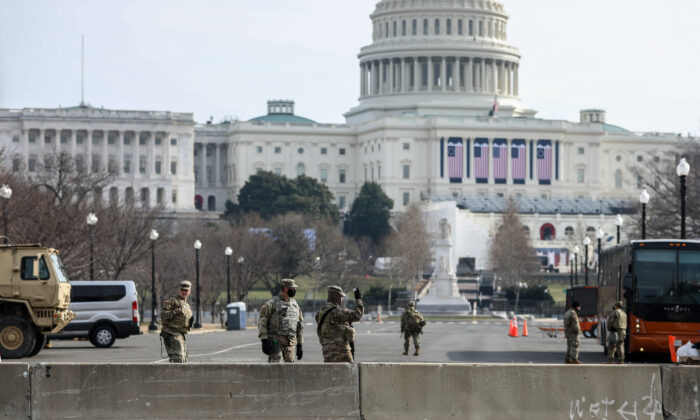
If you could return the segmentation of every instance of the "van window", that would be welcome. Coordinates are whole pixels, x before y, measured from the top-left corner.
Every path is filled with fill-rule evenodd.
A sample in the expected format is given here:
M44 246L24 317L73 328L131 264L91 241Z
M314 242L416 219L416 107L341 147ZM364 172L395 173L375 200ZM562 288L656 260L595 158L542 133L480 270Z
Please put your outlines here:
M37 280L37 277L33 277L33 264L37 257L23 257L21 261L21 280ZM48 280L50 277L49 271L47 267L43 256L39 262L39 279L44 280Z
M117 301L123 298L126 294L126 287L122 285L72 285L71 290L71 302L94 302Z

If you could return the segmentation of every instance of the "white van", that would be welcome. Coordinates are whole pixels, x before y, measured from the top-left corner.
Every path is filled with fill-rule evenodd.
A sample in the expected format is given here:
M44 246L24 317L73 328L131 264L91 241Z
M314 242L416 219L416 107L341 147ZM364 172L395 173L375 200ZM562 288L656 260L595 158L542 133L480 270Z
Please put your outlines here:
M51 334L49 339L81 337L88 337L91 343L97 347L111 347L117 338L124 338L141 333L139 327L140 323L136 288L133 281L71 281L71 301L69 309L76 313L76 318L68 324L60 334Z

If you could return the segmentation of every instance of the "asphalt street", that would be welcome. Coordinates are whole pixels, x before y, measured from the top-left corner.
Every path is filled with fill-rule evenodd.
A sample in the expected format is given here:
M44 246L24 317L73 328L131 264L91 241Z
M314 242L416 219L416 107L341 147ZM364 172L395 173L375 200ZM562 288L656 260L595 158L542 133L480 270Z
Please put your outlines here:
M356 323L356 361L362 362L465 363L525 363L558 364L563 363L566 343L562 332L555 338L541 332L538 326L560 327L560 322L553 324L529 323L529 337L508 337L508 322L501 320L484 320L474 324L470 321L428 321L421 339L421 356L402 356L403 341L399 333L398 321ZM167 363L158 334L146 333L141 335L117 340L111 348L102 349L92 346L89 341L52 340L52 347L41 351L37 356L22 361L37 363ZM209 330L205 332L189 334L187 340L191 363L266 363L266 356L262 352L256 329L250 327L239 331ZM321 347L316 336L315 323L307 322L305 326L304 356L302 362L322 362ZM581 337L580 360L584 363L602 363L606 361L601 347L596 340Z

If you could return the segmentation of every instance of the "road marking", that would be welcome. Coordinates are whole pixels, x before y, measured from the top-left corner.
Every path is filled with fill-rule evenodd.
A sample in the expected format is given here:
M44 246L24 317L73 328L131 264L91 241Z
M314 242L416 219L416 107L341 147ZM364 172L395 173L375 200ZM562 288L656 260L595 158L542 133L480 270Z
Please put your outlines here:
M259 343L255 342L257 343L251 343L235 346L230 347L225 349L213 352L207 353L197 354L193 355L189 355L189 358L207 356L219 354L233 350L251 346L259 344ZM161 359L154 362L155 363L163 363L169 360L169 359L165 358L167 359Z

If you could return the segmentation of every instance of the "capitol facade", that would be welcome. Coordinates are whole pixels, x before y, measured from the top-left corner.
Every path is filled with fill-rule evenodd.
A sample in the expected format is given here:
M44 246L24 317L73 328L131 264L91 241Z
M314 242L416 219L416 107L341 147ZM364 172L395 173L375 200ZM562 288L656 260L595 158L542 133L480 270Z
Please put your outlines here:
M112 169L117 177L109 191L103 191L103 200L140 200L145 207L160 204L171 212L222 212L228 199L233 201L249 177L259 171L269 171L290 177L306 174L327 185L341 209L348 209L365 181L377 182L394 201L394 211L402 211L410 203L430 198L435 202L454 202L453 224L462 219L483 225L486 238L492 234L503 200L512 199L534 208L522 216L537 246L552 265L568 267L570 242L583 228L585 234L598 229L614 233L613 219L638 197L643 181L635 178L629 168L663 158L665 151L676 149L679 139L674 133L636 133L607 122L606 112L599 109L581 110L579 122L536 118L536 111L522 106L519 94L520 52L507 40L508 16L501 2L488 0L381 0L372 14L372 43L359 51L359 102L345 114L346 124L322 124L296 114L293 100L268 100L267 113L251 120L196 124L191 114L147 111L119 111L83 106L73 108L0 110L0 143L8 156L7 163L14 170L35 171L52 151L67 152L88 170ZM455 253L474 256L476 251L456 248ZM458 226L453 232L466 232Z

